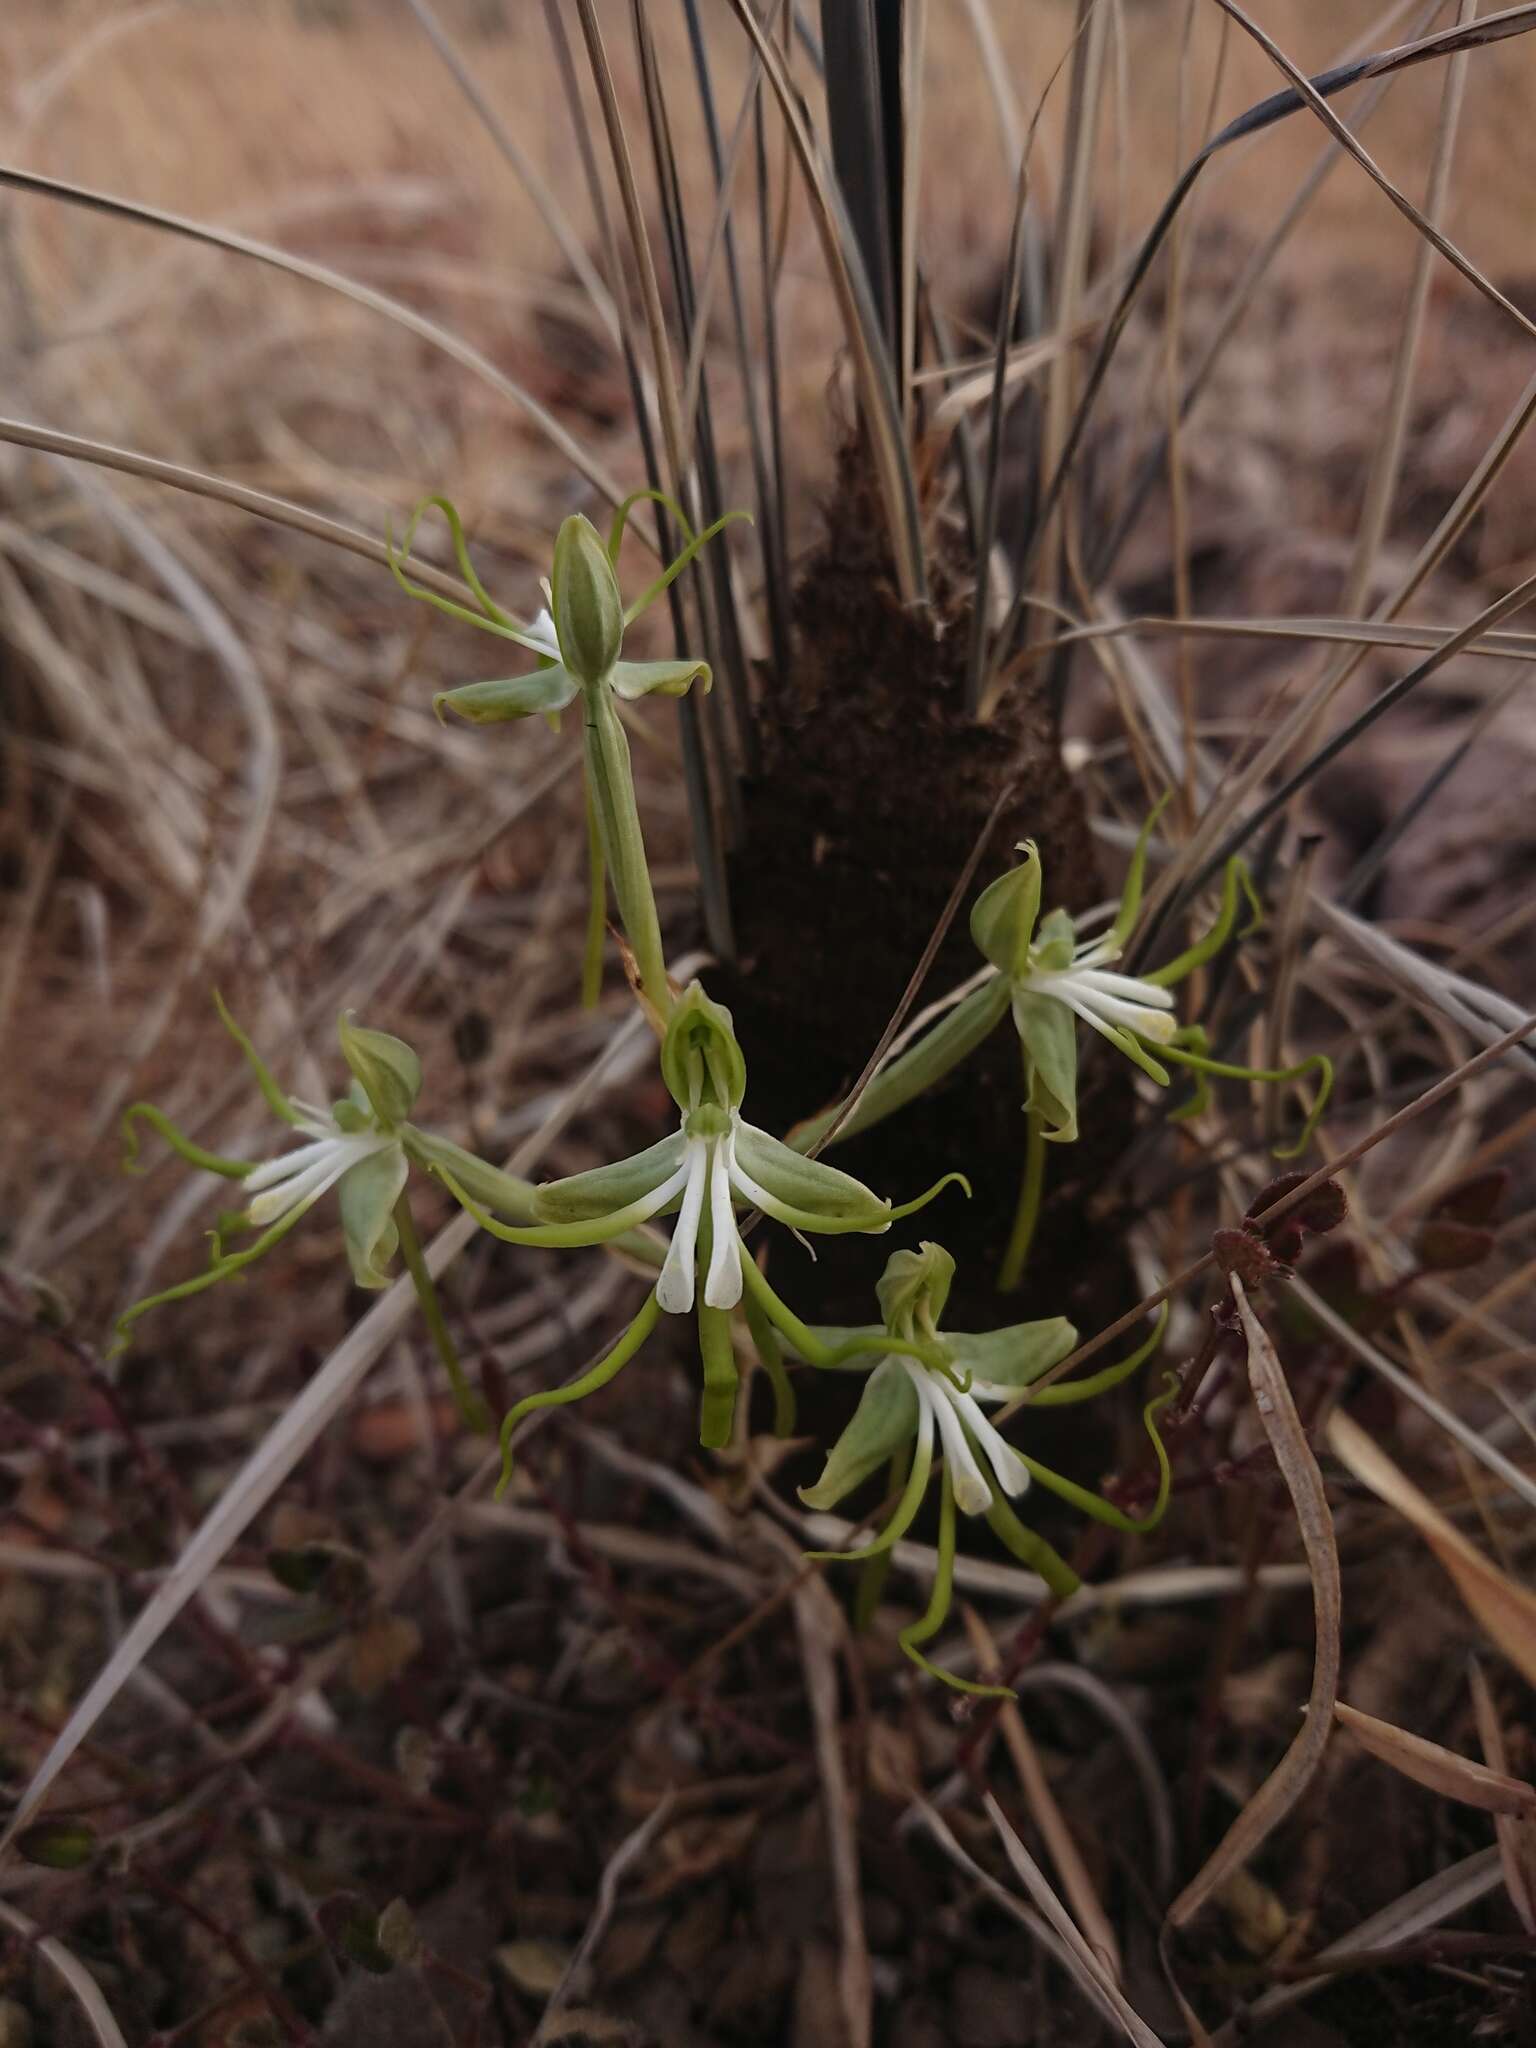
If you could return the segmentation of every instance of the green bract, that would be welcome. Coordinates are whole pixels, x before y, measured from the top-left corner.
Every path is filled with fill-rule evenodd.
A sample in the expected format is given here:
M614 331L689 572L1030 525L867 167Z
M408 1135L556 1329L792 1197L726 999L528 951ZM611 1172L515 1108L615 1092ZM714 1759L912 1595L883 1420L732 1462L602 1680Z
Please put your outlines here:
M956 1268L944 1248L927 1242L917 1250L894 1253L877 1288L884 1322L876 1327L803 1329L790 1342L811 1365L840 1365L857 1350L870 1355L860 1365L871 1373L853 1417L828 1456L820 1481L800 1494L810 1508L829 1509L883 1468L889 1468L895 1507L878 1537L858 1551L815 1553L826 1557L871 1560L883 1557L910 1528L926 1493L937 1447L944 1459L938 1566L933 1598L923 1618L900 1633L901 1646L924 1668L963 1690L980 1690L931 1665L916 1649L940 1628L948 1608L953 1574L955 1509L984 1516L1013 1553L1039 1573L1058 1597L1076 1589L1077 1576L1050 1546L1020 1523L1008 1504L1036 1480L1099 1520L1124 1529L1149 1529L1165 1510L1170 1476L1166 1454L1152 1422L1167 1394L1148 1406L1147 1419L1162 1475L1156 1502L1148 1516L1137 1520L1008 1444L983 1409L1018 1398L1071 1353L1078 1339L1074 1326L1061 1317L975 1334L951 1332L939 1327ZM1092 1376L1043 1388L1032 1397L1033 1405L1059 1405L1091 1398L1134 1374L1160 1342L1165 1316L1147 1342L1128 1358Z

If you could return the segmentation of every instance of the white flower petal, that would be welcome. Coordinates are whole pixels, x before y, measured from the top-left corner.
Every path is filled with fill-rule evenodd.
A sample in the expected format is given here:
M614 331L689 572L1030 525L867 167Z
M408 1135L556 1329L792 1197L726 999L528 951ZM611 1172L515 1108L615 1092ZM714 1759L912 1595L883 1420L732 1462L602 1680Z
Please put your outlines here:
M973 1515L983 1512L991 1503L991 1491L958 1414L955 1392L948 1382L912 1361L907 1361L921 1399L930 1406L937 1424L953 1485L956 1503L965 1514Z
M690 1139L685 1149L684 1169L686 1176L682 1203L656 1290L658 1304L666 1313L683 1314L690 1312L694 1302L698 1228L709 1168L709 1147L704 1140Z
M1076 966L1071 971L1071 978L1081 986L1085 986L1160 1009L1173 1009L1175 1000L1171 991L1141 978L1108 971L1099 968Z
M1019 1455L1006 1441L977 1403L974 1386L970 1393L952 1392L950 1396L988 1460L1003 1491L1012 1497L1021 1494L1029 1487L1030 1474Z
M703 1298L709 1307L724 1310L734 1308L741 1300L743 1289L740 1245L731 1198L732 1141L729 1135L715 1142L710 1178L712 1252Z
M350 1168L393 1142L385 1137L341 1137L312 1149L325 1155L314 1158L302 1172L266 1189L248 1206L247 1217L251 1226L260 1228L272 1225L299 1207L309 1207Z
M527 629L527 637L540 643L551 658L557 660L561 658L555 625L549 610L542 607Z
M317 1160L329 1157L335 1146L343 1141L341 1134L333 1129L314 1141L259 1165L244 1181L245 1190L257 1192L303 1173Z

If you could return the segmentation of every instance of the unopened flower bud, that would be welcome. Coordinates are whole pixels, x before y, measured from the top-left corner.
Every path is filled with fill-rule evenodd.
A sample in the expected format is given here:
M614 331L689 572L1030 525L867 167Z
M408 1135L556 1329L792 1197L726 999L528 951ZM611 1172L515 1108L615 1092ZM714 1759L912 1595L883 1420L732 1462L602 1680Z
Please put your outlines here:
M620 654L624 628L624 608L612 562L597 531L583 515L573 514L562 523L555 544L552 580L553 613L562 661L569 672L584 684L595 685L607 680Z

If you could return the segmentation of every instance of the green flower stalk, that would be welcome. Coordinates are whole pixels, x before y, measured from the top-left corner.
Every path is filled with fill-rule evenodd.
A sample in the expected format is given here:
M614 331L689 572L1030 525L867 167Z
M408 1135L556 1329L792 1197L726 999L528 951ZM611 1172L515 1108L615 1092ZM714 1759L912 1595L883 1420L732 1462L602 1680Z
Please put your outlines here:
M537 1408L580 1399L615 1376L662 1314L697 1315L705 1380L700 1441L715 1448L729 1440L738 1379L729 1321L757 1267L742 1242L736 1208L761 1211L805 1236L883 1232L960 1176L950 1174L914 1202L897 1208L844 1172L805 1158L743 1117L747 1067L727 1010L709 998L696 980L676 999L661 1046L661 1070L680 1115L676 1132L631 1158L538 1187L533 1196L537 1225L513 1228L495 1219L445 1167L441 1177L482 1226L503 1241L524 1246L571 1248L601 1245L663 1215L677 1218L656 1285L616 1351L571 1386L531 1396L511 1410L502 1427L505 1447L521 1417ZM640 1340L629 1341L642 1321Z
M218 1013L253 1070L260 1092L275 1116L304 1142L261 1162L231 1159L196 1145L150 1102L132 1104L123 1117L127 1168L137 1171L138 1127L147 1123L189 1164L241 1183L248 1205L212 1235L212 1256L204 1271L135 1303L117 1321L119 1347L127 1343L138 1320L152 1308L194 1295L246 1270L279 1243L332 1189L336 1191L346 1253L355 1285L375 1291L390 1285L392 1260L402 1255L464 1418L479 1430L489 1426L483 1404L468 1386L423 1259L406 1192L409 1167L451 1172L485 1202L514 1214L530 1214L532 1189L458 1146L409 1122L423 1080L419 1058L402 1039L356 1024L346 1012L337 1025L341 1052L351 1076L349 1093L327 1109L288 1097L217 995ZM235 1252L225 1248L224 1237L233 1229L257 1231L256 1241Z
M984 1517L1012 1554L1038 1573L1059 1598L1077 1589L1077 1575L1049 1544L1022 1524L1009 1505L1036 1481L1099 1521L1124 1530L1148 1530L1166 1509L1172 1473L1154 1419L1173 1389L1153 1399L1144 1413L1161 1471L1157 1498L1148 1515L1136 1519L1035 1460L1006 1440L984 1409L1019 1398L1074 1349L1078 1332L1060 1317L972 1335L940 1328L955 1269L953 1258L938 1244L893 1254L877 1290L884 1322L857 1329L803 1328L789 1340L809 1364L827 1368L862 1352L859 1368L871 1374L853 1418L829 1454L820 1481L799 1493L807 1507L828 1510L883 1467L891 1467L896 1504L879 1536L859 1550L811 1555L878 1566L913 1523L930 1484L937 1449L944 1457L937 1566L933 1598L924 1616L898 1636L904 1651L924 1669L962 1692L995 1693L1002 1689L970 1684L933 1665L917 1647L941 1629L952 1599L956 1511ZM1161 1342L1166 1311L1150 1339L1129 1357L1082 1380L1061 1382L1036 1392L1031 1405L1063 1405L1090 1399L1134 1375Z
M637 662L621 659L624 632L724 525L746 513L729 513L696 536L672 499L650 490L635 493L618 507L606 545L583 514L569 515L559 528L547 591L548 607L527 624L492 603L472 565L459 516L449 500L434 496L423 501L412 517L400 555L391 552L391 568L404 591L467 623L511 641L538 657L537 669L522 677L473 683L439 693L433 700L439 718L449 713L480 725L542 715L557 725L562 712L580 699L591 853L594 914L589 923L584 992L594 992L604 874L609 875L642 988L661 1028L670 1008L670 991L636 803L629 749L617 705L655 694L682 696L696 683L708 691L712 674L708 663L690 658ZM684 530L688 544L632 605L624 607L615 567L626 522L635 505L646 498L660 503ZM444 598L406 577L403 565L424 512L435 507L448 523L458 567L480 606L479 612Z

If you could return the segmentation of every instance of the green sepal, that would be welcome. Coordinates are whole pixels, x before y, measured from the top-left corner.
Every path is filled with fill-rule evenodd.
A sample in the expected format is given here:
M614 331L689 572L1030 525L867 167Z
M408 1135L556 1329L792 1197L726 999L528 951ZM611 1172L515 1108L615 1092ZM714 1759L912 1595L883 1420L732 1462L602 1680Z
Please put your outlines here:
M682 1161L685 1140L680 1130L641 1152L619 1161L538 1186L533 1197L534 1215L539 1222L562 1223L601 1218L641 1200L675 1172Z
M146 1171L139 1163L139 1139L135 1124L137 1119L146 1122L190 1165L232 1179L242 1179L255 1170L255 1162L241 1161L211 1152L189 1139L155 1106L147 1102L136 1102L124 1112L121 1123L124 1144L123 1171L137 1175Z
M852 1418L829 1452L820 1479L811 1487L798 1489L801 1501L810 1509L830 1509L882 1467L917 1431L920 1398L904 1365L899 1358L887 1357L869 1375Z
M758 1127L740 1121L735 1133L735 1156L740 1171L758 1187L752 1197L769 1215L793 1228L823 1234L884 1231L893 1217L892 1207L851 1176L818 1160L807 1159Z
M1078 1330L1067 1318L1053 1317L980 1333L944 1332L943 1341L955 1364L983 1385L1023 1390L1072 1353L1078 1341Z
M219 991L213 992L215 1006L222 1022L239 1047L256 1078L260 1092L274 1114L288 1124L297 1126L301 1114L279 1086L247 1035L235 1021L227 1008Z
M536 1224L528 1227L505 1226L484 1205L477 1203L447 1167L439 1163L434 1170L452 1195L485 1231L505 1242L520 1246L549 1249L572 1249L587 1248L609 1243L659 1213L656 1204L647 1199L637 1200L605 1216L565 1223Z
M940 1321L950 1293L956 1269L954 1259L943 1246L924 1240L915 1251L906 1248L891 1255L875 1288L886 1327L894 1333L908 1333L915 1327L932 1332Z
M556 664L522 678L476 682L436 693L431 702L439 722L446 723L445 713L451 713L471 724L487 725L539 715L557 717L578 696L580 685L564 666Z
M336 1187L345 1243L354 1282L359 1288L378 1290L389 1286L392 1277L386 1269L399 1248L399 1232L392 1213L407 1181L408 1165L403 1149L396 1144L362 1159L342 1176Z
M408 1157L429 1173L449 1174L485 1208L529 1223L537 1219L535 1204L536 1190L532 1184L491 1165L460 1145L411 1123L401 1130L401 1140Z
M808 1151L832 1131L831 1143L840 1143L884 1119L938 1083L984 1041L1000 1021L1008 1005L1009 981L996 974L961 1000L912 1046L875 1076L842 1123L838 1123L839 1105L797 1126L790 1137L794 1150Z
M612 561L597 531L583 514L575 513L563 520L556 539L551 580L551 608L563 663L581 683L594 686L605 683L619 657L624 633L624 609Z
M709 1083L724 1108L738 1109L746 1089L746 1065L729 1010L708 996L698 979L692 980L674 1002L660 1050L662 1077L679 1108L685 1112L696 1106L695 1088Z
M399 1125L408 1119L423 1083L419 1057L409 1045L394 1035L353 1024L351 1011L345 1011L338 1020L338 1036L343 1057L379 1120L387 1126Z
M1041 865L1037 845L1031 839L1017 849L1025 855L1022 863L989 885L978 898L971 912L970 929L974 942L989 961L1004 975L1015 980L1028 970L1029 951L1039 913L1042 889Z
M1078 1134L1076 1090L1077 1052L1074 1015L1065 1005L1050 997L1019 989L1012 995L1011 1010L1024 1054L1027 1082L1026 1109L1039 1120L1046 1138L1059 1143L1075 1142Z
M635 701L652 694L682 698L696 682L707 694L712 685L712 669L706 661L682 659L639 662L620 661L615 664L609 679L615 694L626 701Z

